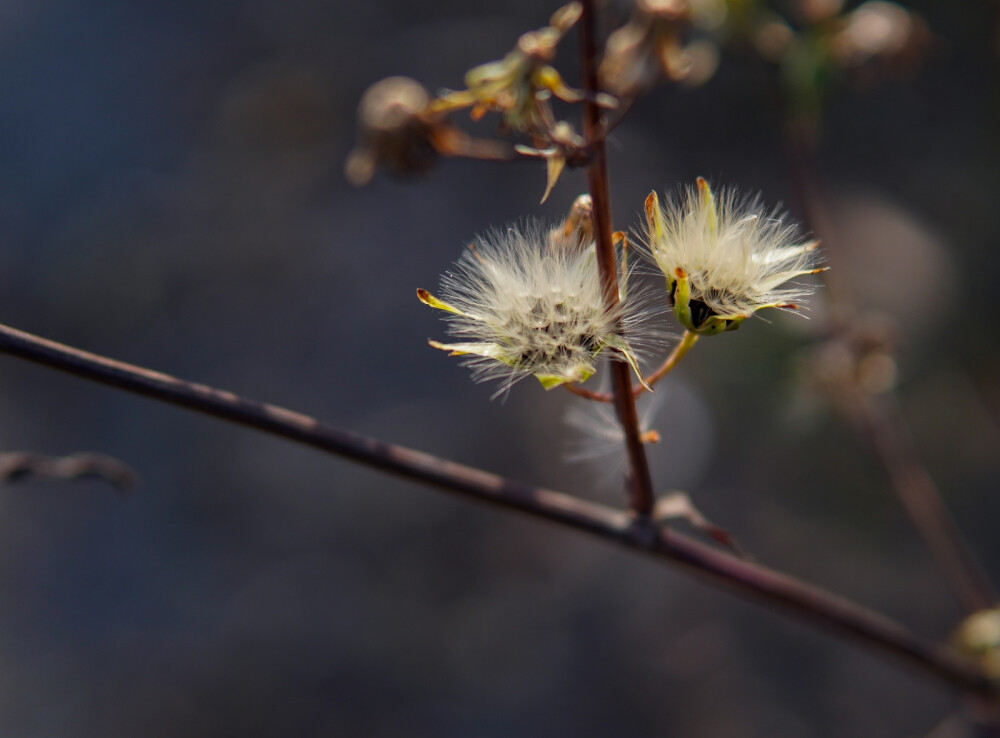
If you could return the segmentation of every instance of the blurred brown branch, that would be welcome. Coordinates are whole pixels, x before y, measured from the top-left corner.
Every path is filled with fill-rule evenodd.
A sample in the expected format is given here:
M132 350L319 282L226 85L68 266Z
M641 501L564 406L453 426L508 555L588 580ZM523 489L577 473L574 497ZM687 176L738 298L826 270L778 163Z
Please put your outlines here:
M891 345L893 341L880 334L886 331L850 301L837 269L822 273L826 283L830 339L817 351L827 391L840 403L855 431L870 445L886 472L892 489L959 603L970 613L995 607L1000 597L948 510L938 486L913 446L911 432L898 407L892 380L884 386L868 386L872 381L864 371L876 361L895 364ZM835 265L839 256L839 243L817 157L818 141L799 126L789 125L785 130L788 159L806 218L815 235L821 237L829 260ZM832 360L839 356L846 361Z
M71 480L93 478L105 481L121 491L127 491L134 485L136 478L132 469L122 462L112 457L97 453L77 453L61 457L47 456L31 452L14 451L0 453L0 481L13 482L29 478L40 479Z
M864 395L856 398L852 408L858 431L866 437L886 470L899 499L945 576L956 597L970 613L996 607L1000 599L952 518L932 477L913 448L910 432L893 397Z

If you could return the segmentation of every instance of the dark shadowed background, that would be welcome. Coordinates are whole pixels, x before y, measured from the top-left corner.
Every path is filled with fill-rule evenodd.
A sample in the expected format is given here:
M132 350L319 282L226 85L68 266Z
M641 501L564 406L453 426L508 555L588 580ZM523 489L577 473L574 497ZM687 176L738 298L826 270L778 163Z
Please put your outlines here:
M13 736L761 736L920 736L957 708L948 690L787 619L705 587L658 563L519 516L477 506L256 433L0 357L0 447L58 454L90 449L116 455L142 475L134 495L122 497L97 482L17 484L0 489L0 733ZM425 340L444 337L444 325L413 296L415 287L430 287L475 233L531 214L556 219L585 187L580 173L567 175L543 207L541 166L447 161L423 182L397 183L382 176L358 191L342 179L359 97L369 84L389 74L408 74L432 88L459 86L466 68L503 55L522 31L543 25L555 7L522 0L485 10L463 2L1 0L0 10L0 321L53 339L313 414L323 420L528 481L618 505L621 485L611 469L566 464L568 393L546 393L527 380L503 404ZM917 444L973 547L1000 580L1000 350L995 317L1000 289L1000 104L995 7L988 2L915 3L943 42L911 80L835 94L820 155L843 243L842 274L857 302L892 314L901 325L900 397ZM944 638L962 615L897 505L870 450L800 382L797 369L818 322L774 315L700 344L664 388L657 421L665 442L651 450L657 487L683 489L761 561L858 599L934 638ZM714 79L698 90L663 87L641 102L611 141L610 164L617 228L635 224L645 194L704 177L756 191L800 215L767 66L728 56ZM561 54L574 80L575 42Z

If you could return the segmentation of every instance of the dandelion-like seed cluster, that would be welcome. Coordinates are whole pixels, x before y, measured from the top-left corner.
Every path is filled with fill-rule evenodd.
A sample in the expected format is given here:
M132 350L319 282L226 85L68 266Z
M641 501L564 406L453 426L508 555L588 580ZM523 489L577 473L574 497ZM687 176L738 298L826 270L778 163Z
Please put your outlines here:
M629 363L643 387L650 388L639 370L636 349L656 339L646 320L659 312L649 291L630 288L624 234L618 283L618 300L607 300L597 263L588 198L581 197L562 226L549 229L536 222L486 233L472 244L441 281L441 298L418 289L419 300L446 313L454 343L429 342L432 346L466 358L476 380L500 379L499 396L527 375L534 375L546 389L583 382L593 375L600 355ZM656 300L660 305L671 304L680 323L690 332L679 346L681 354L699 337L733 329L763 308L796 309L795 301L812 292L812 285L783 285L796 277L820 271L816 242L801 243L795 226L784 221L777 211L765 212L758 199L744 198L724 189L717 199L704 179L697 179L697 186L661 207L654 192L647 198L645 240L649 256L667 279L667 299ZM654 372L649 381L654 383L663 373Z
M431 341L431 346L466 356L477 380L500 379L499 395L508 390L515 382L533 374L547 390L565 383L583 382L596 372L595 360L601 353L629 363L638 374L635 353L624 336L641 321L641 307L635 295L625 296L613 310L606 305L596 261L594 244L577 234L565 235L562 229L548 230L536 222L521 228L512 227L477 238L443 279L440 299L421 289L417 296L428 305L449 312L449 333L460 341L448 344Z
M654 192L647 200L645 242L659 269L664 275L677 318L690 331L707 334L735 328L759 309L772 308L796 309L795 302L813 291L810 285L780 286L796 277L817 272L820 258L816 242L800 242L797 226L784 221L780 212L764 210L760 200L743 197L732 190L722 190L717 197L702 178L695 188L687 189L683 196L660 205Z

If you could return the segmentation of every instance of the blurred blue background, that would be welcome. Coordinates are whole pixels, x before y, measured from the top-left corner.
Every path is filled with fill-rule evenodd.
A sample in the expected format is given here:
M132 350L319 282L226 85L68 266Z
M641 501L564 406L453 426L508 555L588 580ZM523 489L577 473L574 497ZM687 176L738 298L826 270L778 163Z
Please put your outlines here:
M0 491L0 733L21 736L515 736L922 736L958 706L946 689L785 618L709 589L656 562L511 514L486 509L265 436L5 358L0 361L0 447L56 454L95 449L124 459L142 476L135 494L120 497L99 483L19 482ZM459 86L466 68L503 55L522 31L543 25L554 8L522 0L487 10L459 2L0 0L0 321L72 345L310 413L332 424L615 505L622 501L616 473L565 463L568 396L524 382L502 404L425 340L444 336L444 325L414 298L415 287L431 288L473 234L527 215L558 218L585 186L580 172L567 174L543 207L541 167L447 160L425 181L350 187L341 176L361 92L380 77L406 73L433 89ZM832 98L820 157L842 248L837 266L855 303L890 314L900 325L900 402L918 446L976 552L999 578L1000 350L993 316L1000 287L998 30L996 3L914 3L942 42L913 78L866 89L842 89ZM946 637L962 614L891 494L872 452L806 388L798 369L819 323L779 314L698 346L664 388L656 422L665 442L650 451L659 489L681 488L761 561L876 607L933 639ZM617 228L635 225L645 194L704 177L756 191L802 215L788 167L770 68L733 55L699 90L664 87L642 100L611 140L610 163ZM575 45L562 53L573 80Z

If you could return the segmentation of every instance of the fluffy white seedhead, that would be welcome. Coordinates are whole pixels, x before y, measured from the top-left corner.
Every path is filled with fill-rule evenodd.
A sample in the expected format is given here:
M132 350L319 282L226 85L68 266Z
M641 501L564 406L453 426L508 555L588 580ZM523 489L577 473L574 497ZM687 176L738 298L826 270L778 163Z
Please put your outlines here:
M466 357L476 380L500 379L498 395L522 378L533 374L548 389L564 383L584 381L596 372L595 359L602 353L637 366L634 352L624 337L639 318L636 299L624 299L615 311L606 309L593 244L531 222L523 226L491 231L471 244L453 268L441 280L441 300L420 289L417 296L428 305L448 311L449 333L460 341L446 345L432 341L431 345Z
M654 192L647 200L645 242L660 271L665 275L678 319L689 329L701 333L713 333L734 327L760 309L772 307L795 309L797 301L811 293L815 287L804 284L783 285L796 277L817 272L820 259L817 242L802 242L797 227L785 220L780 212L765 210L759 198L747 198L730 189L713 194L705 180L699 178L696 185L660 207Z

